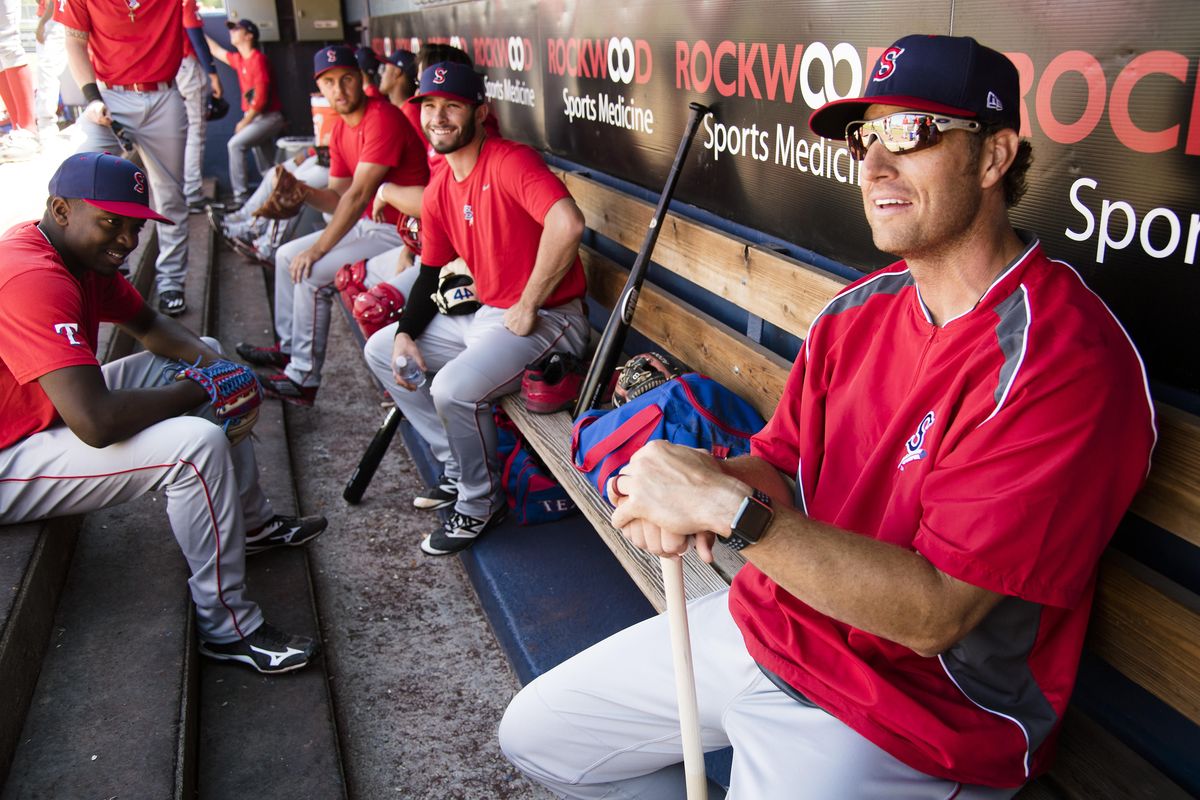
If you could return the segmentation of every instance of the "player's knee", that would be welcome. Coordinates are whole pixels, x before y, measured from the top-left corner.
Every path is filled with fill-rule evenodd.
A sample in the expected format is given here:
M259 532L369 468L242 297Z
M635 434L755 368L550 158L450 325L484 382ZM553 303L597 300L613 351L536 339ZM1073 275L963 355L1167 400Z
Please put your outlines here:
M544 722L549 715L541 699L532 687L526 686L511 700L503 716L498 729L499 745L506 758L523 770L529 772L543 772L538 755L546 747Z
M363 348L364 356L370 369L381 381L387 378L387 383L391 383L391 357L396 325L388 325L374 333L367 341Z

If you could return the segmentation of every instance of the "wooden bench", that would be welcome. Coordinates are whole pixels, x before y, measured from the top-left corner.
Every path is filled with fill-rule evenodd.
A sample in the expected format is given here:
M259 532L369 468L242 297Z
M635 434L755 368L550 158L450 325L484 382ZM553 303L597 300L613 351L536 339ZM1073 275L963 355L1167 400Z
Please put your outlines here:
M1195 586L1185 587L1111 547L1103 560L1087 651L1159 700L1190 727L1200 723L1200 603ZM756 328L759 319L802 339L816 314L847 281L814 267L682 216L670 214L664 222L653 260L674 275L746 311ZM773 413L791 362L665 290L646 283L633 324L637 332L742 395L767 418ZM1050 773L1021 791L1020 798L1162 798L1191 796L1154 766L1073 704L1065 720L1056 764ZM1163 530L1172 547L1200 560L1200 418L1160 403L1157 408L1160 435L1149 480L1133 505L1132 513ZM661 612L665 602L657 560L632 547L609 523L610 509L572 465L569 450L571 420L566 412L543 416L528 414L518 396L509 396L503 406L650 602ZM654 206L579 173L560 173L587 219L592 243L638 250ZM684 562L688 597L698 597L726 585L743 562L740 556L719 545L715 566L706 565L691 552ZM626 269L587 245L582 253L592 299L610 309L624 284Z

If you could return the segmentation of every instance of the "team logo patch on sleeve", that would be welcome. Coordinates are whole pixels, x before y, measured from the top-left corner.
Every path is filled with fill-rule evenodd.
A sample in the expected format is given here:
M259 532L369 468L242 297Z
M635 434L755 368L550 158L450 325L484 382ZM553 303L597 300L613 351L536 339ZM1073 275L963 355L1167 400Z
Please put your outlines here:
M84 344L75 338L75 334L80 326L76 323L55 323L54 328L56 333L66 336L70 345L77 346Z
M925 459L928 453L924 446L926 433L936 420L935 411L929 411L918 425L916 433L905 442L905 453L897 467L899 471L904 471L906 464Z

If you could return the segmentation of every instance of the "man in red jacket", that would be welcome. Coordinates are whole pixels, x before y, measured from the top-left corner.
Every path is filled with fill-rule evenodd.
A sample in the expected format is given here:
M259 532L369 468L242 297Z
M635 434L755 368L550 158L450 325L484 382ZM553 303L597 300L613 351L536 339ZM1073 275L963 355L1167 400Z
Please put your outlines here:
M693 543L705 557L718 537L748 558L729 590L700 599L689 607L703 747L734 747L730 793L753 798L1006 798L1046 769L1075 678L1102 551L1147 473L1155 432L1143 365L1121 325L1068 265L1047 258L1034 234L1013 230L1007 212L1023 191L1030 146L1021 140L1018 71L1006 57L966 37L908 36L883 52L862 98L832 102L815 111L809 125L822 138L844 140L860 167L864 206L876 246L903 259L848 286L815 318L773 417L745 457L726 462L660 441L641 450L607 488L618 504L612 520L634 544L658 555L682 554ZM520 768L566 797L679 797L681 748L665 619L654 618L608 639L532 682L511 704L500 729L502 748Z

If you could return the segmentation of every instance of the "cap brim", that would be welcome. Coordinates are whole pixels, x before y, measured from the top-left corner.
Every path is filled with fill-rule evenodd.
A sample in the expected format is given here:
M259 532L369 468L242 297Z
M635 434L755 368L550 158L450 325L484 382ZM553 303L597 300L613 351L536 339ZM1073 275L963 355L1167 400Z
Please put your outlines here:
M239 23L234 21L228 21L227 19L226 23L227 29L232 29L241 27Z
M135 202L107 201L95 200L83 198L85 202L106 211L127 217L152 220L172 225L177 224L168 218L157 213L147 206Z
M469 104L474 105L476 101L471 98L447 91L436 90L420 94L416 94L409 98L408 102L420 102L422 99L432 97L442 97L448 99L460 101Z
M323 67L321 70L315 72L313 76L314 80L318 78L326 72L335 69L342 68L357 72L362 71L357 62L353 66L342 64L334 64Z
M918 111L924 111L972 119L977 116L974 112L934 102L921 98L902 95L882 95L872 97L843 99L830 102L813 112L809 119L809 126L817 135L827 139L839 140L845 138L845 128L849 123L863 119L867 109L873 105L890 105Z

